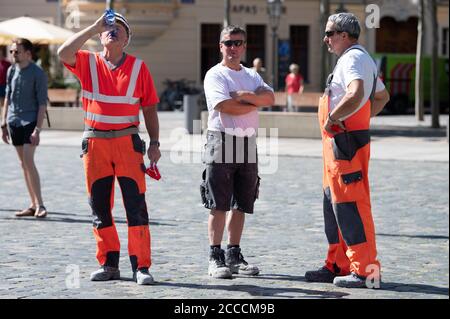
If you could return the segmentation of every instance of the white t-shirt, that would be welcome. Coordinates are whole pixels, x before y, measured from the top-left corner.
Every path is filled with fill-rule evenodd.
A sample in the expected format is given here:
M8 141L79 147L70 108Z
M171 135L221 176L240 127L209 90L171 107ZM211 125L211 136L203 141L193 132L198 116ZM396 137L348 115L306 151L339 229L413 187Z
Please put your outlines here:
M263 80L259 74L252 69L242 66L240 71L233 70L219 63L208 71L205 77L204 84L204 89L209 113L208 124L208 130L225 132L228 134L242 137L245 136L252 136L256 134L259 124L258 112L255 107L255 110L243 115L232 115L220 112L214 109L218 104L226 100L232 99L230 93L243 90L255 92L257 89L262 87L267 90L273 91Z
M346 93L346 90L349 84L354 80L360 79L363 80L364 86L364 96L358 109L341 120L344 120L358 111L369 99L373 88L373 80L375 75L377 75L377 66L365 49L360 45L355 45L345 51L338 61L333 73L333 78L330 87L330 110L333 110L339 103ZM380 78L377 76L376 92L382 91L385 87ZM364 52L358 49L354 47L361 48Z

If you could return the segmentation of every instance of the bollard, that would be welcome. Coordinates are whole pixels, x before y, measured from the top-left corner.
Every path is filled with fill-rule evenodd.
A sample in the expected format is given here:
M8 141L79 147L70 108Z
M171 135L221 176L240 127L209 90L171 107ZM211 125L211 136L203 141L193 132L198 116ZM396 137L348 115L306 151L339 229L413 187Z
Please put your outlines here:
M447 137L447 143L449 143L449 117L447 117L447 124L446 122L447 128L447 135L446 133Z
M199 94L194 94L190 95L184 95L183 98L183 107L185 115L185 127L188 131L190 135L194 133L194 120L200 120L200 107L198 106L198 102Z

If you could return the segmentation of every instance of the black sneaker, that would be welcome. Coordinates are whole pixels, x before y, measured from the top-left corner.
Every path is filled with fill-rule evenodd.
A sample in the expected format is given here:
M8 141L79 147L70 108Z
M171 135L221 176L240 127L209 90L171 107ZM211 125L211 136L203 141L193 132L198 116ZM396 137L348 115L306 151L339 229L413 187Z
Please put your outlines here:
M332 272L327 268L324 265L323 267L317 270L313 271L307 271L305 274L305 279L310 282L332 283L333 283L333 281L336 276L336 274Z
M230 269L233 274L237 274L239 273L245 275L253 276L258 275L260 271L258 267L254 265L250 265L245 261L240 248L236 247L232 247L227 250L225 254L225 263Z
M228 279L232 277L232 274L229 268L226 266L225 261L224 250L220 249L221 248L214 247L214 248L210 250L209 261L208 274L214 278L223 279Z

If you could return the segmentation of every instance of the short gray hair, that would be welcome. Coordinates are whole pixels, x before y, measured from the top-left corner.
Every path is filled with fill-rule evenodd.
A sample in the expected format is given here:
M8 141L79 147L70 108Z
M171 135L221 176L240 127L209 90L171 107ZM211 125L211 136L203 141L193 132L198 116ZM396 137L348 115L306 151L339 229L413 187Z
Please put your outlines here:
M226 35L241 34L244 36L244 40L246 40L247 35L245 30L242 28L238 26L233 25L229 25L223 29L220 35L220 43Z
M358 39L361 31L360 23L355 15L351 13L338 13L331 15L328 19L328 21L333 23L336 31L341 32L347 32L351 38Z

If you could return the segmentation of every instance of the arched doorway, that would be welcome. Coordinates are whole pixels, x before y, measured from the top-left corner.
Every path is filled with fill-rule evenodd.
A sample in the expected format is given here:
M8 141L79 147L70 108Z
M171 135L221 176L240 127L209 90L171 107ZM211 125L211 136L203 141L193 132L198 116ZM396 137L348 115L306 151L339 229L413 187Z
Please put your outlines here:
M418 21L417 17L411 17L406 21L398 21L394 18L390 17L383 17L380 22L380 28L377 29L376 34L376 53L405 53L414 54L416 53L417 35L417 29Z

